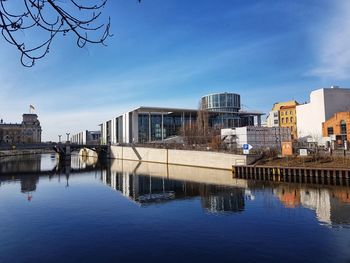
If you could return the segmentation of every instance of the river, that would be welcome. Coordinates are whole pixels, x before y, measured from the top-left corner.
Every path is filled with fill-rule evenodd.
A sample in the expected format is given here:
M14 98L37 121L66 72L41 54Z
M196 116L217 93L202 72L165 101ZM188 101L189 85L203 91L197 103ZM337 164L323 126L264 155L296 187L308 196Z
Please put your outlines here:
M323 186L238 179L233 178L230 171L115 160L102 164L93 159L73 156L70 167L61 167L55 155L46 154L26 157L8 157L0 159L0 262L192 262L350 262L350 188L345 186Z

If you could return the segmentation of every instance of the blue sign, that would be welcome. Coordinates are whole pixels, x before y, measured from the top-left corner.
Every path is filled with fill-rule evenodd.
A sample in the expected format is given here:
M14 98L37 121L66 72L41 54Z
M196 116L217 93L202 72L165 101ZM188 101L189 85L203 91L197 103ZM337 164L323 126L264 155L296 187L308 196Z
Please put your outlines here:
M244 144L243 146L243 150L249 150L249 144Z

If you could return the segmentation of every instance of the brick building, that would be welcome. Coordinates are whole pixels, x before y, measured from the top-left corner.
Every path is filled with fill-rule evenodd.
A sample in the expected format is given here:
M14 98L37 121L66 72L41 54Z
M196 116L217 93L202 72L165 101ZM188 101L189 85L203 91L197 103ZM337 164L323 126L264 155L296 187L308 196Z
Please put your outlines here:
M0 143L37 143L41 142L41 135L42 131L40 123L36 114L29 113L31 114L22 114L22 123L18 124L18 123L14 124L10 123L4 123L2 119L0 121Z
M339 143L337 144L341 144L345 141L348 141L350 138L350 112L339 112L334 114L331 118L322 123L323 137L335 137L335 140Z

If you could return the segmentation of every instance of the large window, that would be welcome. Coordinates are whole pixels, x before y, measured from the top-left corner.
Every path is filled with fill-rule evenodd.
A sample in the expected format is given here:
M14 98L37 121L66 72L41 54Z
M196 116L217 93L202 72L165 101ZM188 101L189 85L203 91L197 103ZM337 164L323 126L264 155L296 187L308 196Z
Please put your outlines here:
M330 136L334 134L334 131L333 127L328 127L327 130L328 136Z
M347 134L347 130L346 123L343 119L340 124L341 128L341 133L342 135L346 135Z
M340 123L340 125L341 131L340 131L342 138L342 140L347 140L347 128L346 121L342 120Z

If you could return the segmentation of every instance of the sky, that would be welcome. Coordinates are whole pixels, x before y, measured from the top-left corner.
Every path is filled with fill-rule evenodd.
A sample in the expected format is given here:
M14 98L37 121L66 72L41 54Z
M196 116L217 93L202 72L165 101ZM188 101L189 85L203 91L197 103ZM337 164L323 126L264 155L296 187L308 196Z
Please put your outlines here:
M312 90L336 85L350 88L350 0L222 0L218 1L208 0L143 0L140 5L137 0L108 0L101 20L111 18L113 36L107 40L108 46L90 45L82 49L76 46L76 40L72 34L57 37L51 47L50 53L31 68L21 67L18 50L0 38L0 117L7 123L21 122L21 115L29 110L29 104L34 105L43 129L43 141L58 141L58 134L75 133L84 130L98 130L100 123L138 106L155 106L197 108L201 95L217 92L232 92L241 94L243 108L268 112L274 102L295 99L301 103L307 101ZM34 36L23 33L23 39L28 43L45 36L41 31ZM60 0L60 4L66 7L68 0Z

